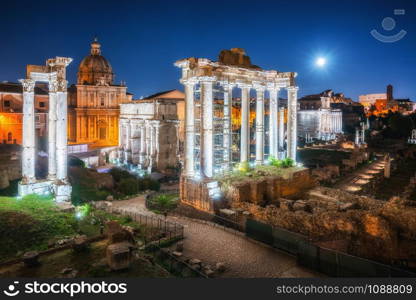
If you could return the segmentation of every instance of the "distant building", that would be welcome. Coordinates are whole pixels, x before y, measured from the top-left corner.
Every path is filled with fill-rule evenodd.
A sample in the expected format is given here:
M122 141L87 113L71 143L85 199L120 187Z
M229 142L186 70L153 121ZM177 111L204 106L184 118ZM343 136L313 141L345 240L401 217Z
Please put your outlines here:
M299 105L298 116L298 133L307 140L314 138L325 140L330 140L335 138L337 134L343 133L343 111L333 105L349 105L353 102L351 99L347 98L341 93L334 94L332 90L326 90L319 94L309 95L303 97L298 100Z
M414 103L409 99L395 99L393 93L393 85L387 85L386 89L386 93L378 94L359 95L359 101L365 108L367 115L384 115L390 112L399 112L404 114L408 114L414 112Z
M114 84L114 75L111 65L101 54L100 44L95 39L91 44L91 54L84 58L78 68L77 85L71 85L68 89L68 144L87 144L92 147L117 146L118 142L119 104L131 101L133 95L127 92L127 87L123 84L118 85ZM22 112L23 104L22 85L17 83L3 82L0 86L0 143L11 143L22 144ZM46 132L49 97L47 84L36 84L35 91L36 135L42 137Z
M377 94L372 94L360 95L359 98L359 103L364 106L365 109L369 109L372 105L375 105L376 101L379 100L387 100L387 94L385 93L379 93Z
M0 143L5 144L22 144L22 132L23 114L22 112L23 104L22 85L18 83L6 82L2 82L0 85ZM35 88L35 121L36 135L39 137L44 137L47 131L48 92L47 87L39 83Z
M106 58L101 55L101 46L96 39L91 44L91 50L90 55L86 56L81 62L78 69L77 84L71 86L68 90L69 95L68 100L68 139L69 143L78 144L88 144L93 147L114 146L118 145L119 104L131 101L132 95L127 92L127 87L123 84L118 85L114 84L114 75L112 67Z
M184 94L177 90L169 90L169 91L158 93L150 96L145 99L135 100L133 102L120 105L120 125L119 162L126 165L137 167L142 170L163 172L170 168L177 167L180 161L181 146L183 148L184 132Z

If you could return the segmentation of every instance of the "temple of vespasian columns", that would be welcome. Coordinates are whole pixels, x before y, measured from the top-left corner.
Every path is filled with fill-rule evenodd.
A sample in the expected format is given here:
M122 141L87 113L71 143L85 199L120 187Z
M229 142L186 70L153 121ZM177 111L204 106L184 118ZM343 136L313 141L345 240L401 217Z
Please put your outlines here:
M57 202L68 201L71 195L71 187L68 181L67 174L67 91L66 68L71 62L72 58L57 57L52 59L48 59L45 66L27 65L27 79L20 80L23 87L23 114L22 165L22 179L18 187L19 195L22 196L29 194L53 194ZM48 178L39 180L35 176L35 160L37 156L36 150L35 137L34 88L36 82L46 82L49 86L48 138Z
M249 116L250 112L250 92L254 90L256 95L255 102L256 117L255 124L255 148L254 163L261 166L269 155L280 159L288 157L296 161L297 137L297 94L298 88L295 84L296 72L281 72L274 70L264 70L257 66L251 64L250 59L245 53L243 49L234 48L230 50L223 50L220 54L218 63L204 58L188 58L177 61L174 65L182 69L182 76L180 81L185 87L185 169L181 178L181 201L207 211L213 211L213 201L219 196L220 190L214 176L231 169L234 162L247 163L251 161ZM241 122L239 154L238 161L233 161L232 151L231 108L233 104L233 92L237 89L241 89ZM286 89L288 97L288 118L286 131L283 122L283 109L279 109L278 94L281 89ZM269 129L265 128L265 92L269 94L270 116ZM268 130L269 153L265 153L265 130ZM285 136L287 137L286 148L284 144Z

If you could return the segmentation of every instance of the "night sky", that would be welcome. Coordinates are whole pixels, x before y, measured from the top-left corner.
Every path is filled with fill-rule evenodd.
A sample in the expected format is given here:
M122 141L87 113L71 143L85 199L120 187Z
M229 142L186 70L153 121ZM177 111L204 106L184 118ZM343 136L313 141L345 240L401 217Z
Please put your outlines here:
M209 58L215 61L220 50L235 47L244 48L254 64L266 69L298 72L299 95L317 93L330 88L356 100L360 94L385 92L385 85L393 84L395 97L416 99L416 1L340 1L260 1L156 1L115 1L75 0L69 1L8 1L0 5L0 25L2 36L0 47L0 80L14 81L25 76L25 64L43 64L46 58L58 56L74 57L74 62L69 66L68 80L74 84L78 66L83 57L89 54L91 41L96 34L102 46L102 53L110 62L116 75L116 83L124 80L135 98L174 88L183 89L178 81L181 72L172 65L176 60L192 56ZM370 36L371 29L377 29L380 33L392 35L403 29L408 33L402 40L394 43L383 43ZM384 17L394 17L397 26L391 31L384 30L381 24ZM328 64L323 68L315 67L314 60L320 56L326 57ZM394 15L393 9L405 9L405 15Z

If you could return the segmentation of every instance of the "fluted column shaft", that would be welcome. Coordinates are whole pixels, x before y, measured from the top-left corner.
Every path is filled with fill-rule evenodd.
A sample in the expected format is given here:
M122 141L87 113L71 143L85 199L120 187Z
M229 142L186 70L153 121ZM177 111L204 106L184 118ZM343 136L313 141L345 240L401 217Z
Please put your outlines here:
M231 156L232 134L231 116L232 110L232 94L233 86L228 84L224 86L224 118L223 141L223 149L224 147L223 154L224 162L226 169L230 169L232 158Z
M145 146L146 148L145 139L146 139L145 124L142 122L141 121L140 128L140 156L139 158L140 164L143 164L145 159Z
M288 157L295 161L296 161L297 143L297 95L298 87L292 86L287 88L288 94L288 148L287 146L288 153Z
M249 126L250 104L249 96L250 88L247 86L243 86L241 89L241 121L240 144L240 162L247 162L249 159L250 150L249 139L250 139L249 132Z
M201 95L202 117L202 131L201 140L202 144L201 151L202 158L201 163L201 171L204 176L209 178L213 176L213 163L214 165L213 156L213 92L213 81L208 79L201 82Z
M35 172L35 160L36 156L35 141L35 122L34 99L34 91L35 81L28 79L20 80L23 86L23 136L22 143L23 141L22 158L22 175L24 183L31 183L36 181Z
M56 145L57 167L57 179L66 182L67 180L67 106L67 80L58 80L58 84L59 86L57 94L57 104L56 108L57 122L56 120L57 134Z
M261 166L264 162L264 88L260 87L259 87L257 88L256 89L256 97L257 95L256 102L256 164Z
M56 149L57 127L57 82L52 80L49 84L49 100L48 123L48 179L52 180L56 179L57 167Z
M278 89L270 89L269 91L270 95L269 122L269 156L276 158L278 157L278 138L279 134L278 129Z
M194 176L194 172L195 164L194 159L195 137L195 132L194 109L194 82L184 82L185 90L185 175L190 177Z
M283 152L284 150L285 130L284 119L284 109L282 106L279 110L279 121L278 132L279 130L278 139L278 150L279 152ZM283 157L279 157L280 160Z

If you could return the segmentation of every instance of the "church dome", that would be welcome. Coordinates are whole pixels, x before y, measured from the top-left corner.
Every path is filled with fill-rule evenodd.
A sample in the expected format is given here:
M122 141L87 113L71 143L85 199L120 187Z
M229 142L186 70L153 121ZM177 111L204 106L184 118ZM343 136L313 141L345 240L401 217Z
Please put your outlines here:
M78 78L77 83L81 85L111 85L113 82L114 76L111 65L106 58L101 55L100 42L99 44L96 38L91 44L91 54L85 57L81 62L79 66L78 73Z

